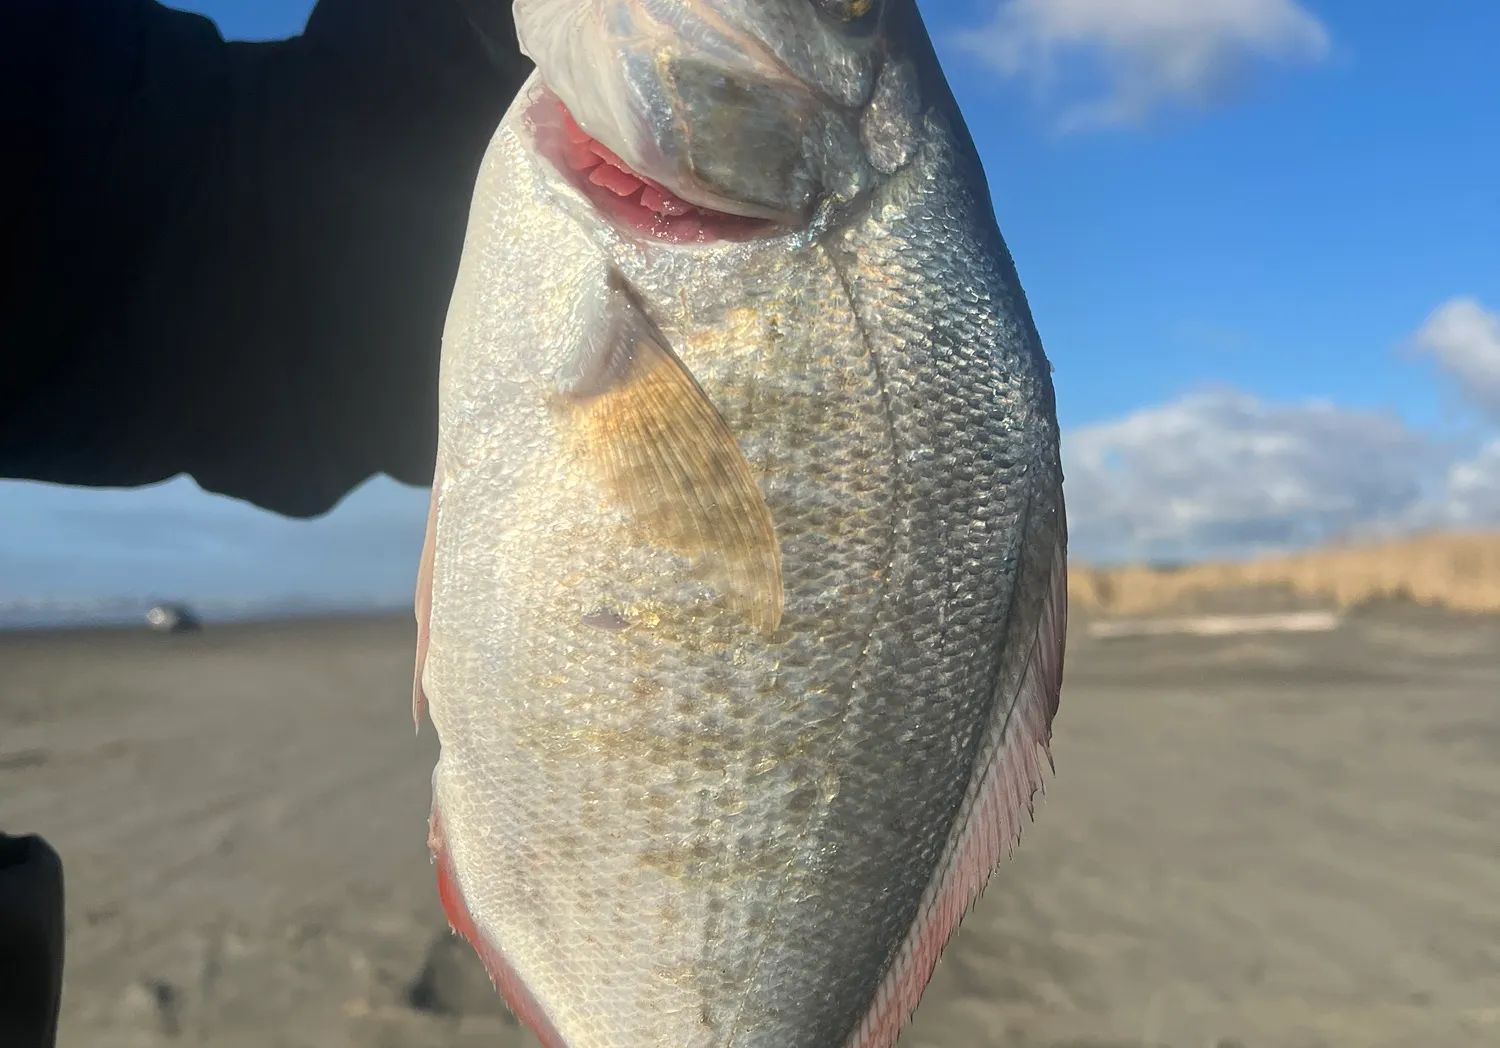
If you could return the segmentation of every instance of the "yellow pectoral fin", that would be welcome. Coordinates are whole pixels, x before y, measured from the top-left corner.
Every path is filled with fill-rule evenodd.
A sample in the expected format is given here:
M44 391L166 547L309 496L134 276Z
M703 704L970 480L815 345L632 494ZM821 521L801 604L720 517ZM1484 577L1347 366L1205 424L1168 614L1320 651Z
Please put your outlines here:
M647 532L651 541L687 556L755 627L770 632L779 625L783 604L780 552L771 513L734 435L691 373L671 349L622 278L612 279L604 314L604 336L580 369L579 381L566 393L569 421L582 453L613 500Z

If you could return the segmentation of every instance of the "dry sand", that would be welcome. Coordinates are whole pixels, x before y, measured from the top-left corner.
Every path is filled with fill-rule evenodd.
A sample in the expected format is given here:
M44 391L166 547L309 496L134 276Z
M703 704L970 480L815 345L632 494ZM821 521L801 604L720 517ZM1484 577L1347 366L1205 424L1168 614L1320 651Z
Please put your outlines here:
M1500 1044L1500 619L1464 618L1400 607L1359 611L1334 635L1209 640L1073 641L1055 750L1059 771L1016 857L1004 866L946 957L904 1044L916 1048L1156 1048L1456 1048ZM413 739L406 698L413 630L406 621L374 620L212 628L201 636L89 633L0 636L0 826L48 834L68 864L70 931L63 1048L210 1045L220 1048L509 1048L522 1042L466 948L446 933L424 845L432 731Z
M1103 615L1136 615L1170 611L1207 611L1250 607L1323 605L1346 608L1373 600L1399 598L1425 605L1469 612L1500 613L1500 533L1439 533L1384 543L1332 546L1238 563L1209 563L1166 569L1139 565L1114 568L1071 567L1069 593L1073 608Z

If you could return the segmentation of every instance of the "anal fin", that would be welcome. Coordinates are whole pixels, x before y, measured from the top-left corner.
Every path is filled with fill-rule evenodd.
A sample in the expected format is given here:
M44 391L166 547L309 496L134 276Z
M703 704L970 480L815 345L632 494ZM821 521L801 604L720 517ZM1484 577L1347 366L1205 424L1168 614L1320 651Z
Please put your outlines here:
M439 814L434 805L429 824L429 848L436 867L440 900L452 930L466 940L476 952L497 991L518 1020L534 1033L544 1048L568 1048L551 1021L498 948L479 931L469 911L453 869Z

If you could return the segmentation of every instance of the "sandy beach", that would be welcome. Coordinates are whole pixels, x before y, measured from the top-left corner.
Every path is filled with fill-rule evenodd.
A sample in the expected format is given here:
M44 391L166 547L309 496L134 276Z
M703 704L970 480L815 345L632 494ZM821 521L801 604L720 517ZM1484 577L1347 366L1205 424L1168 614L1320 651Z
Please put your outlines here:
M1278 637L1093 641L1075 629L1054 750L1058 768L1035 822L949 951L903 1044L915 1048L1462 1048L1500 1043L1500 621L1393 606L1355 611L1337 633ZM414 738L407 704L413 629L404 618L211 627L200 635L166 636L128 630L0 635L0 826L48 835L67 863L70 939L61 1044L66 1048L312 1048L509 1048L524 1042L465 946L446 932L425 847L428 780L436 749L430 727Z

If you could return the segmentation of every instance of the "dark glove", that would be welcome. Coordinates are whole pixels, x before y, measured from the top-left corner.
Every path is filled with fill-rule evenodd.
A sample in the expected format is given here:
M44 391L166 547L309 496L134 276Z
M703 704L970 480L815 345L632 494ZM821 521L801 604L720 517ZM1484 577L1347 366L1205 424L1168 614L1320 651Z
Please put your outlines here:
M207 19L148 0L0 0L0 76L6 108L24 114L21 131L5 130L7 178L20 177L22 189L0 193L0 329L16 352L0 352L0 476L78 485L136 486L188 472L202 487L296 517L319 516L375 472L418 486L429 483L436 449L437 380L442 328L462 248L476 171L495 129L532 65L517 52L509 0L319 0L299 40L227 44Z
M512 0L456 0L489 54L500 68L512 72L525 59L519 54L514 22Z
M62 983L64 947L64 905L62 864L56 852L38 836L10 837L0 832L0 1044L8 1048L54 1048Z

